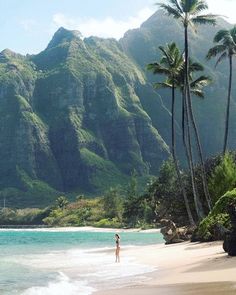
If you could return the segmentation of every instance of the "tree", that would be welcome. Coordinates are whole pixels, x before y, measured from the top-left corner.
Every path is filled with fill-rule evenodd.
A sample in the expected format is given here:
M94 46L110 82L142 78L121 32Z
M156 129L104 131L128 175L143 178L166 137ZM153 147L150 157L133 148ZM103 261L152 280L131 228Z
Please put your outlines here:
M155 181L149 185L145 197L149 205L152 209L153 213L153 220L159 221L164 218L171 219L179 225L186 225L186 222L189 220L184 202L184 199L179 199L179 190L178 179L177 174L175 169L175 165L171 156L167 161L164 161L159 170L159 175ZM183 174L182 177L186 177ZM191 205L193 204L191 201Z
M127 189L126 197L124 201L124 209L123 216L126 223L133 227L135 227L139 221L140 215L142 215L142 208L141 199L138 193L137 182L137 176L135 171L133 171L131 175L130 181L128 186Z
M57 208L64 210L69 203L69 202L66 197L62 196L61 196L57 198L56 203Z
M191 134L189 126L189 116L187 112L184 92L185 86L185 69L183 69L179 75L177 84L180 91L182 95L182 130L183 142L186 155L188 162L191 177L192 189L196 191L195 193L198 195L198 188L197 188L195 171L192 160L192 155L191 138ZM204 68L199 62L194 62L189 58L189 72L190 90L191 94L199 98L206 98L204 93L203 88L211 83L211 78L205 75L201 75L196 77L196 73L204 70ZM198 199L194 201L199 203L200 208L202 207L199 197L196 198ZM187 128L184 126L187 125Z
M178 87L182 95L182 130L183 142L186 155L188 162L189 169L191 178L191 182L193 193L196 211L200 213L199 217L202 218L202 217L203 207L199 197L198 187L197 186L194 165L192 158L193 153L191 143L191 132L189 124L189 115L186 104L184 92L185 86L185 69L183 69L180 74L178 78L178 83L177 81ZM200 98L205 98L203 88L209 84L211 80L208 76L202 75L196 78L194 73L199 72L204 70L204 67L200 63L194 62L190 58L189 63L189 72L190 90L191 94ZM203 174L201 172L201 179ZM186 123L187 129L185 126Z
M200 77L195 77L195 74L198 72L204 71L204 69L203 65L197 62L193 62L190 58L189 60L189 72L190 90L193 95L200 98L205 98L205 94L204 93L203 88L210 84L212 81L210 77L203 75L198 76ZM177 85L182 95L182 128L183 142L186 147L186 143L185 134L186 136L185 128L186 108L184 100L185 78L185 70L183 67L183 70L182 70L177 78Z
M228 87L227 106L226 110L225 129L224 140L223 153L225 154L227 149L228 133L229 127L230 105L231 99L232 83L232 79L233 57L236 53L236 26L235 26L230 30L221 30L216 34L214 38L214 42L219 44L213 47L209 50L207 55L207 59L211 59L213 57L219 56L216 63L216 66L222 61L227 58L228 58L229 62L229 83Z
M110 188L105 194L103 198L103 203L105 212L105 216L108 218L118 218L119 221L123 220L122 219L123 209L123 200L119 193L119 190L116 188Z
M184 65L184 61L182 55L179 50L175 43L170 43L165 48L161 46L159 48L163 54L162 59L161 57L160 63L154 63L148 65L148 69L152 71L155 74L164 75L167 77L165 82L155 83L155 88L171 88L172 104L171 111L171 115L172 119L171 121L172 131L171 129L172 139L171 148L173 160L175 165L175 168L178 178L179 185L184 198L185 204L189 219L190 224L194 226L194 221L191 212L188 200L186 191L184 185L180 171L176 154L175 129L175 92L177 85L177 81L180 74L182 70Z
M189 125L191 121L196 139L197 145L198 154L199 154L202 173L202 178L205 197L206 198L209 209L211 209L211 201L208 189L206 175L202 150L198 129L196 124L192 106L190 86L189 77L189 44L188 31L189 27L193 28L196 31L195 25L207 24L216 25L216 15L210 14L200 14L204 11L208 9L207 1L203 0L168 0L166 5L165 3L157 4L168 14L181 21L183 25L184 29L184 38L185 74L185 81L184 95L186 107L187 115L191 119L186 123ZM198 210L198 215L201 219L205 216L202 210ZM193 170L193 160L191 156L191 170ZM191 141L189 141L190 147L191 150ZM190 125L186 127L190 129Z
M213 197L214 203L222 196L228 191L231 191L236 185L236 165L233 156L229 153L227 153L221 157L221 161L220 162L215 168L211 175L209 182L209 190L210 190Z

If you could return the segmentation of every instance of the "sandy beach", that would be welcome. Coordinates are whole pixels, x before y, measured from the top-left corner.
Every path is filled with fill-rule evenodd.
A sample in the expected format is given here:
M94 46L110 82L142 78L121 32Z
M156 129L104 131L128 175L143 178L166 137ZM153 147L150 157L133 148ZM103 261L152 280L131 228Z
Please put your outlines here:
M122 252L122 256L135 255L138 260L142 263L156 267L158 270L151 274L148 280L117 290L110 290L94 293L97 295L116 295L121 294L126 295L152 295L156 294L169 295L192 294L196 295L225 294L236 294L236 258L228 257L222 248L222 242L204 243L187 243L168 245L145 246L136 248L133 254L134 249L127 249Z

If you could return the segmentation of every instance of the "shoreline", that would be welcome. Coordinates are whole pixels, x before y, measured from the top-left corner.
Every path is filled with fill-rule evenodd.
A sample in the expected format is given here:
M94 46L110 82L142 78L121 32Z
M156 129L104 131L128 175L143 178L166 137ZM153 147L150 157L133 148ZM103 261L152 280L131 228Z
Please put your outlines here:
M180 244L168 245L161 244L153 246L143 246L136 249L134 254L132 249L125 249L121 253L121 258L127 256L131 255L135 256L138 262L150 266L155 266L157 270L145 276L148 277L148 280L140 281L136 284L131 284L127 287L110 290L99 290L93 295L116 295L120 294L127 295L152 295L156 294L171 295L180 295L189 294L193 295L228 294L236 294L236 257L230 257L222 250L222 242L200 243L195 243L185 242Z
M227 282L219 283L215 282L213 283L207 283L177 284L160 286L156 285L144 286L139 287L135 286L136 287L123 288L115 290L106 291L94 293L92 294L101 295L121 295L119 294L128 295L155 295L159 294L164 295L210 295L214 294L219 295L235 295L236 291L235 282Z
M17 227L11 226L13 227L1 228L0 227L0 232L3 231L32 231L53 232L102 232L112 232L119 233L128 232L155 233L160 233L160 229L151 229L143 230L140 228L134 228L126 229L122 228L118 229L119 228L99 228L90 226L78 227L45 227L47 228L41 227L32 227L34 228L28 227Z

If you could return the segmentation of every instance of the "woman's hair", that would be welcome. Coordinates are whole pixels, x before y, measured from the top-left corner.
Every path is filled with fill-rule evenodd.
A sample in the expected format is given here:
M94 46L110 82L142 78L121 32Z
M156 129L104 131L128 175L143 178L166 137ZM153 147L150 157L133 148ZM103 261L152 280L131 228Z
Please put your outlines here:
M114 235L119 239L120 239L120 236L117 234Z

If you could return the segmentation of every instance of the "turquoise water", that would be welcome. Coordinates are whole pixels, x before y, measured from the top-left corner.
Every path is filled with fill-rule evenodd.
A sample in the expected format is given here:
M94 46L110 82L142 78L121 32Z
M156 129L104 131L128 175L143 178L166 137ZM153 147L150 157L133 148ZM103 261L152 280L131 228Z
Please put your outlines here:
M138 278L146 273L153 271L149 266L138 264L133 257L126 257L125 254L121 255L121 262L118 267L114 262L114 233L90 232L69 232L35 231L20 230L14 231L9 230L5 231L0 231L0 295L12 295L16 294L27 295L66 295L87 295L92 294L95 289L101 289L117 283L117 285L125 284L128 278L129 282ZM163 243L162 235L155 233L126 233L121 233L121 248Z

